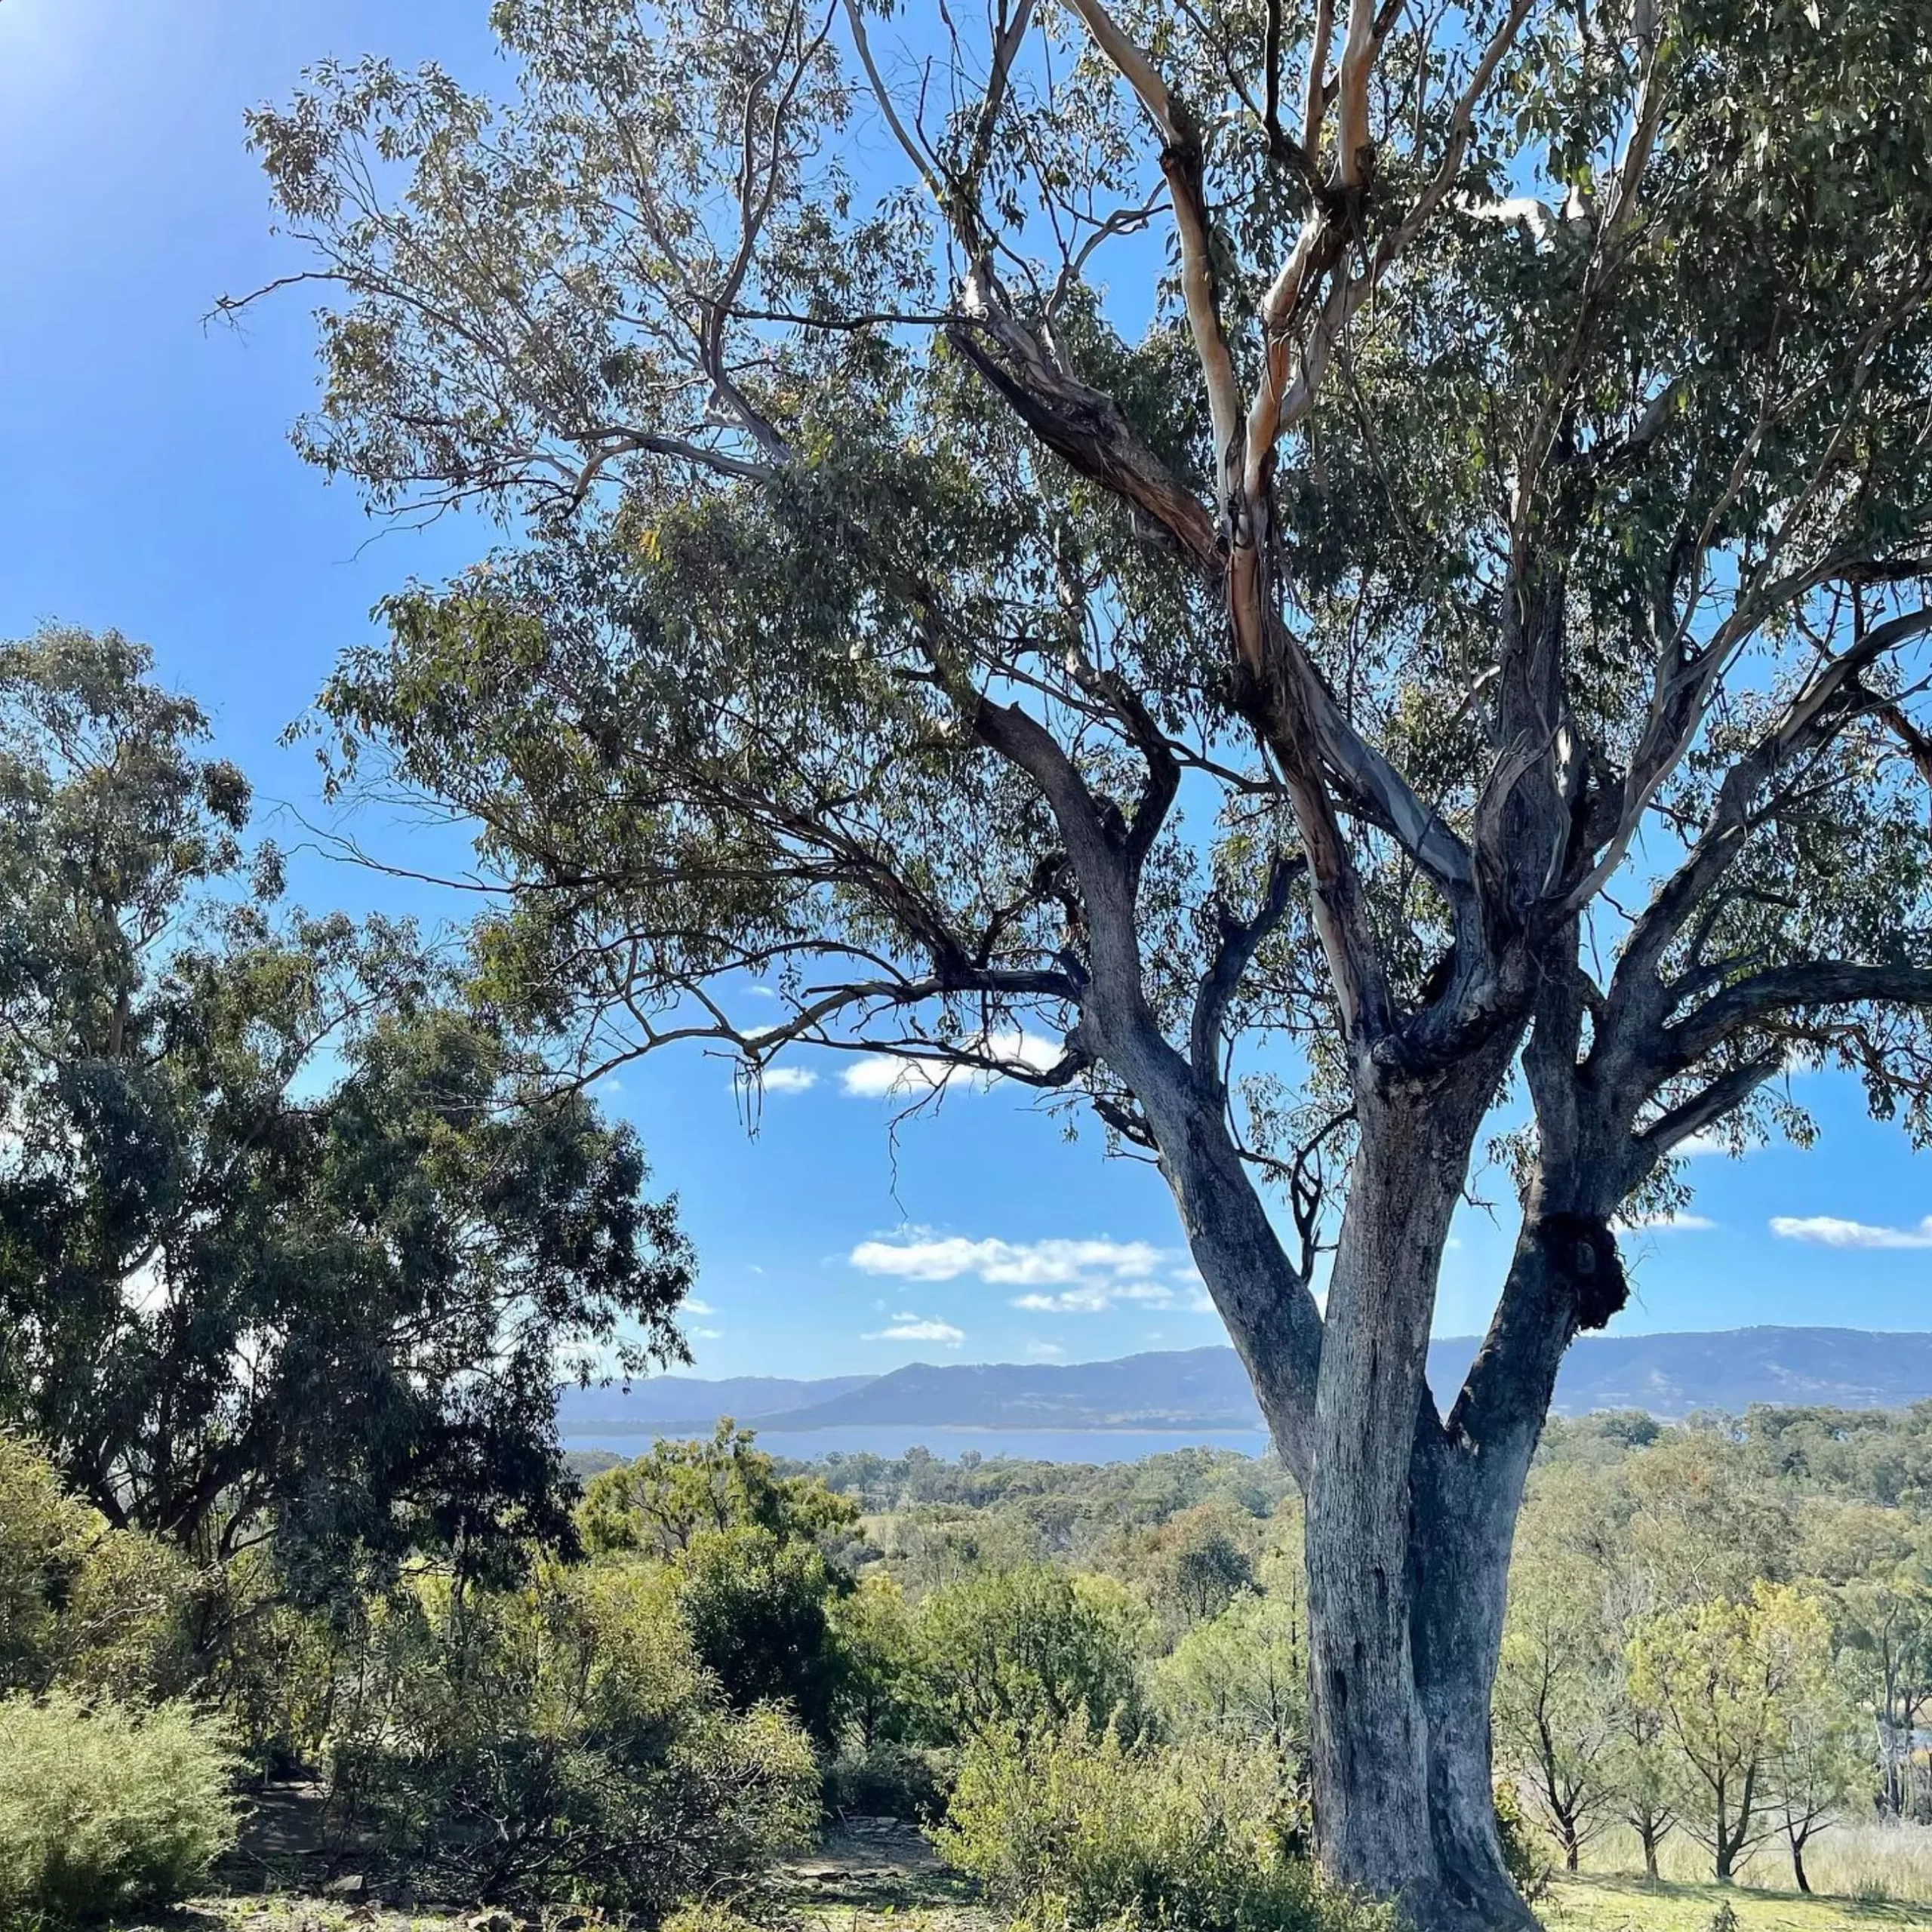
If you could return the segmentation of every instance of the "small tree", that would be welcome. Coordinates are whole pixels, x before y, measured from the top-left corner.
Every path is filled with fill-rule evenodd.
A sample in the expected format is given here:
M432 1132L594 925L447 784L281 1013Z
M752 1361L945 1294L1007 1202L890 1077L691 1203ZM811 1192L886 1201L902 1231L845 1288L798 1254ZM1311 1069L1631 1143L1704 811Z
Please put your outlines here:
M1193 1626L1157 1666L1153 1675L1153 1695L1171 1727L1180 1734L1246 1739L1268 1747L1287 1775L1299 1776L1307 1743L1306 1629L1299 1605L1291 1598L1246 1590L1235 1596L1218 1616Z
M1621 1659L1611 1712L1612 1732L1609 1778L1614 1798L1623 1820L1639 1840L1646 1877L1654 1883L1660 1877L1658 1850L1677 1823L1677 1781L1667 1719L1631 1692L1626 1663Z
M1775 1766L1792 1746L1796 1713L1823 1692L1832 1667L1829 1626L1818 1604L1792 1586L1759 1583L1745 1603L1718 1599L1660 1614L1637 1635L1632 1647L1632 1692L1665 1724L1673 1743L1680 1792L1679 1822L1711 1852L1718 1883L1731 1883L1738 1862L1777 1826L1774 1792Z
M1869 1808L1877 1777L1868 1729L1845 1685L1835 1673L1828 1672L1795 1693L1786 1714L1785 1732L1769 1765L1767 1804L1786 1838L1795 1884L1802 1894L1811 1890L1804 1860L1810 1841L1857 1804Z
M1138 1665L1155 1632L1146 1610L1110 1578L1069 1575L1057 1567L1035 1564L975 1574L936 1591L921 1604L918 1619L921 1674L928 1715L942 1741L955 1744L983 1734L1056 1730L1077 1718L1097 1734L1112 1724L1131 1739L1143 1719Z
M1499 1752L1559 1847L1566 1869L1577 1871L1583 1849L1604 1829L1614 1815L1616 1750L1615 1700L1620 1661L1604 1612L1604 1578L1586 1563L1531 1546L1522 1552L1514 1570L1493 1709Z
M1896 1817L1905 1815L1912 1796L1908 1788L1914 1753L1914 1739L1924 1715L1932 1708L1932 1587L1927 1587L1922 1557L1867 1577L1850 1577L1834 1592L1850 1668L1861 1684L1879 1745L1880 1803Z
M853 1587L850 1575L832 1564L813 1542L790 1540L760 1527L698 1531L672 1565L677 1601L698 1656L737 1709L752 1709L763 1703L789 1703L816 1742L829 1749L835 1746L844 1694L844 1656L833 1631L833 1604Z
M766 1531L782 1541L812 1541L840 1536L857 1527L860 1515L857 1504L813 1476L781 1476L774 1458L755 1448L755 1434L726 1417L720 1420L709 1441L657 1441L646 1455L600 1472L589 1484L577 1517L586 1546L595 1552L640 1550L666 1557L686 1549L701 1531L749 1528Z
M841 1712L861 1752L907 1740L918 1726L918 1635L914 1618L897 1579L876 1568L860 1576L853 1590L832 1605L833 1632L841 1661Z

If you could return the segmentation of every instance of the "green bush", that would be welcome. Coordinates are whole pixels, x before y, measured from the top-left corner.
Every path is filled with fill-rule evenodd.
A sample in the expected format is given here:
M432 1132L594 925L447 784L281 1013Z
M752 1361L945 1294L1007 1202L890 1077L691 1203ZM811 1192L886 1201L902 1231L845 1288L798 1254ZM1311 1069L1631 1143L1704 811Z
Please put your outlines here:
M1497 1785L1494 1795L1498 1841L1505 1869L1519 1893L1527 1902L1534 1903L1547 1892L1554 1869L1541 1848L1535 1829L1524 1815L1521 1798L1514 1784L1506 1780Z
M171 1903L187 1894L235 1838L238 1816L231 1789L234 1761L220 1731L182 1703L165 1704L140 1713L104 1698L91 1705L59 1687L37 1699L20 1694L0 1700L0 1923L69 1919Z
M56 1469L29 1444L0 1432L0 1692L40 1691L59 1681L85 1692L137 1703L175 1694L186 1688L192 1673L187 1620L195 1583L192 1568L179 1552L138 1531L112 1529L94 1509L67 1491Z
M371 1617L355 1698L336 1713L337 1791L361 1807L398 1850L488 1900L568 1900L623 1909L654 1919L690 1893L726 1889L754 1875L779 1852L807 1842L819 1814L819 1780L811 1747L788 1711L771 1703L737 1711L695 1654L665 1571L632 1560L570 1567L547 1563L522 1589L451 1592L446 1585L397 1595Z
M734 1706L743 1709L763 1702L787 1701L814 1740L829 1749L835 1740L843 1665L832 1626L829 1607L848 1585L816 1546L754 1527L698 1531L671 1566L679 1612L701 1659Z
M1394 1932L1399 1922L1390 1909L1358 1901L1329 1888L1289 1849L1300 1823L1266 1755L1245 1746L1128 1746L1112 1727L1096 1737L1078 1717L1060 1731L983 1733L964 1752L946 1825L934 1835L942 1856L982 1883L992 1901L1035 1932L1082 1932L1084 1927L1185 1928L1185 1932Z
M839 1815L923 1820L937 1817L944 1808L946 1753L882 1740L843 1751L826 1765L824 1774L824 1801L826 1811Z
M1140 1665L1158 1635L1146 1607L1112 1578L1068 1573L1047 1564L1030 1564L971 1575L934 1592L921 1605L916 1626L922 1721L936 1741L950 1745L1014 1729L1056 1730L1079 1715L1095 1734L1112 1722L1126 1735L1137 1732L1144 1721Z

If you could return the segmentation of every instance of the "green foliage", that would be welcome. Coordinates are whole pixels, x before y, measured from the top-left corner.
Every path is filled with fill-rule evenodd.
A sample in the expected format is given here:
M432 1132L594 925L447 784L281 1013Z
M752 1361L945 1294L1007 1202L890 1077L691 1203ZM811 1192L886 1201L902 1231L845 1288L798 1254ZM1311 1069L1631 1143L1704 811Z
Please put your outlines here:
M1138 1663L1154 1638L1147 1611L1112 1580L1035 1564L970 1576L935 1592L921 1604L918 1621L920 1672L929 1721L947 1743L963 1743L983 1733L1057 1731L1078 1717L1097 1732L1111 1724L1131 1737L1143 1720Z
M0 1697L0 1923L59 1921L168 1906L187 1895L235 1840L238 1813L230 1791L235 1764L221 1729L181 1703L165 1703L137 1712L104 1697L91 1703L58 1687L38 1698L23 1694Z
M814 1738L828 1746L834 1740L844 1684L844 1661L833 1632L830 1605L851 1584L811 1543L787 1540L762 1527L743 1527L696 1532L672 1568L676 1601L698 1656L736 1707L748 1709L766 1701L787 1700Z
M645 1456L601 1472L588 1484L577 1518L586 1547L593 1552L638 1550L666 1557L685 1550L700 1531L757 1528L783 1541L815 1541L841 1536L857 1525L859 1507L815 1474L781 1474L775 1459L755 1447L755 1433L724 1418L709 1442L659 1441Z
M426 1586L374 1607L351 1708L337 1719L338 1778L368 1809L397 1847L488 1899L574 1899L657 1916L686 1894L746 1881L780 1852L804 1842L818 1813L818 1781L811 1748L786 1710L771 1703L734 1710L696 1654L663 1571L610 1561L568 1568L547 1564L522 1588L506 1592Z
M761 1932L755 1921L745 1918L727 1905L715 1901L699 1900L681 1905L662 1921L662 1932Z
M900 1582L889 1573L875 1569L860 1575L853 1589L831 1604L833 1635L841 1663L841 1709L846 1725L862 1748L906 1740L917 1727L917 1672L920 1643L918 1626Z
M1678 1815L1685 1828L1712 1852L1717 1879L1728 1881L1740 1857L1770 1829L1764 1816L1776 1759L1795 1747L1795 1724L1800 1710L1827 1697L1832 1662L1829 1624L1816 1599L1789 1586L1760 1582L1743 1602L1720 1598L1660 1613L1640 1627L1631 1647L1631 1686L1635 1699L1660 1716L1675 1745L1680 1796Z
M1188 1630L1153 1669L1153 1697L1164 1721L1177 1736L1241 1740L1268 1748L1284 1765L1294 1761L1305 1746L1307 1734L1307 1638L1305 1608L1297 1596L1287 1592L1244 1591L1217 1616Z
M825 1765L823 1788L826 1810L834 1816L888 1817L929 1823L943 1817L952 1767L945 1751L893 1741L849 1745Z
M198 1580L180 1552L137 1531L112 1529L94 1510L66 1491L51 1464L17 1438L0 1433L0 1692L45 1690L54 1682L134 1703L185 1690L191 1673L189 1623Z
M1180 1512L1213 1502L1245 1519L1265 1518L1293 1489L1287 1471L1272 1453L1256 1459L1233 1451L1195 1447L1169 1451L1136 1460L1094 1465L1038 1461L968 1451L952 1460L919 1447L897 1459L865 1452L832 1452L811 1466L829 1487L851 1497L869 1513L891 1512L902 1539L914 1522L974 1521L1010 1525L1028 1555L1051 1554L1085 1560L1115 1537L1164 1524Z
M1023 1925L1036 1928L1177 1927L1195 1932L1393 1932L1400 1921L1391 1908L1364 1906L1326 1890L1292 1851L1301 1827L1265 1756L1238 1746L1128 1746L1112 1726L1097 1735L1080 1717L1061 1729L982 1731L966 1750L946 1825L935 1836L943 1856L983 1884L990 1898Z
M1523 1795L1559 1844L1567 1869L1577 1869L1580 1850L1604 1829L1613 1814L1617 1697L1623 1675L1623 1633L1611 1607L1611 1581L1598 1566L1572 1553L1544 1550L1533 1534L1521 1542L1512 1572L1508 1613L1491 1706L1497 1754L1521 1776Z
M1108 1566L1143 1589L1171 1627L1178 1632L1221 1612L1237 1594L1254 1583L1260 1527L1252 1515L1215 1500L1182 1510L1146 1530L1124 1537L1118 1548L1104 1554Z
M475 1564L514 1554L518 1538L566 1534L567 1484L554 1435L554 1383L559 1364L602 1352L631 1367L678 1349L668 1315L689 1276L671 1209L641 1198L645 1169L634 1137L575 1095L550 1093L540 1063L494 1015L455 1004L433 959L407 928L277 912L275 854L244 851L248 788L229 764L202 756L203 714L155 683L148 653L115 635L53 629L0 649L0 998L11 1021L0 1048L0 1105L10 1127L0 1171L0 1425L24 1429L102 1514L218 1561L255 1536L269 1512L285 1571L321 1595L364 1552L386 1561L410 1549L456 1549Z
M1552 1872L1524 1814L1515 1785L1506 1782L1497 1786L1495 1795L1496 1830L1504 1866L1512 1883L1526 1901L1534 1903L1547 1890Z

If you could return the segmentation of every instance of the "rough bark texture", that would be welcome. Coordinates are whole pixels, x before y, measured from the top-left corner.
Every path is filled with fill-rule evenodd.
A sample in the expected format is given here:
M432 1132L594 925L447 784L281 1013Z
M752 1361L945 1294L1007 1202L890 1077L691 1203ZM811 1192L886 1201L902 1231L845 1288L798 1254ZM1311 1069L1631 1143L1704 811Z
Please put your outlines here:
M1457 1457L1435 1417L1424 1375L1440 1257L1497 1068L1484 1058L1447 1083L1395 1084L1362 1103L1362 1139L1331 1283L1316 1407L1316 1459L1308 1495L1313 1773L1318 1838L1325 1866L1337 1878L1401 1896L1419 1927L1528 1927L1534 1922L1504 1872L1494 1824L1488 1703L1500 1641L1510 1541L1520 1484L1494 1485L1475 1457Z

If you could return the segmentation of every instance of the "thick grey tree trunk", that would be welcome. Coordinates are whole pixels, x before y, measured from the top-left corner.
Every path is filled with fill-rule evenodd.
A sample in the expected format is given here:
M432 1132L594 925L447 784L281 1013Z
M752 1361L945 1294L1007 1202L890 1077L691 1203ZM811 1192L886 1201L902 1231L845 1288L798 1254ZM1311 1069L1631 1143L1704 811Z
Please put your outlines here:
M1496 1483L1478 1457L1459 1454L1435 1417L1426 1383L1426 1349L1441 1259L1480 1116L1494 1089L1491 1069L1464 1069L1454 1090L1395 1091L1359 1104L1361 1134L1329 1294L1307 1498L1312 1774L1318 1839L1324 1867L1339 1880L1401 1900L1420 1932L1505 1932L1535 1924L1504 1870L1494 1826L1489 1716L1520 1478Z

